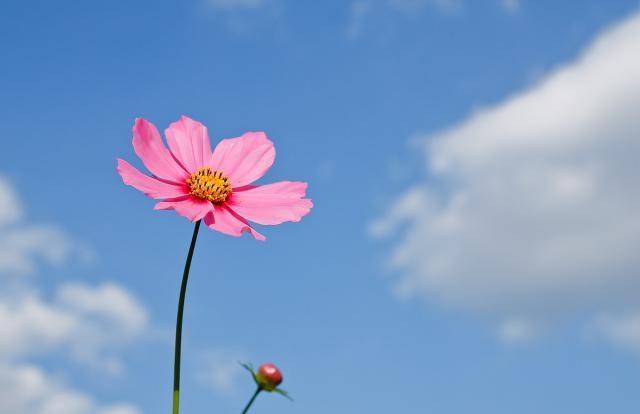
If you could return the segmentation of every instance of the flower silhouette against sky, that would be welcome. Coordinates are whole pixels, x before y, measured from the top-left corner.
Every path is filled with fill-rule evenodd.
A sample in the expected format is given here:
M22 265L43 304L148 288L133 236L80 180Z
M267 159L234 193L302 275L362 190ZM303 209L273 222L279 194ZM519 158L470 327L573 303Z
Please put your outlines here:
M263 185L251 185L262 177L275 161L275 150L273 144L263 132L248 132L239 137L221 140L212 152L207 129L202 123L183 116L165 130L168 148L164 144L156 127L146 119L137 118L133 130L133 146L135 152L153 176L146 175L122 159L118 159L117 169L125 184L132 186L152 198L160 200L154 207L158 210L173 210L193 222L203 219L205 224L212 229L233 236L238 236L247 231L257 240L265 240L264 236L251 227L249 221L264 225L275 225L288 221L297 222L312 209L312 201L305 197L307 183L286 181Z

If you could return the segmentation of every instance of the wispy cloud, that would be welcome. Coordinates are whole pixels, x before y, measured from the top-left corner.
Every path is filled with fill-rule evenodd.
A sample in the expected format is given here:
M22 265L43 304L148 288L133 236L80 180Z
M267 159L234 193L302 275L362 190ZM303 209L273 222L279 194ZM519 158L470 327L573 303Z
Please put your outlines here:
M248 375L246 371L239 365L238 361L245 361L246 357L242 352L219 348L215 348L201 352L198 359L198 367L196 371L196 379L201 386L205 387L221 394L234 395L238 386L238 382L243 375Z
M640 353L640 311L630 313L601 315L596 321L596 327L600 335L615 345Z
M345 29L345 36L352 41L362 37L369 32L379 31L381 22L388 24L395 19L413 19L423 17L429 12L439 16L455 16L463 14L466 7L470 2L463 0L353 0L350 4L349 15ZM506 12L512 14L518 12L521 7L521 0L495 0L497 5Z
M464 8L464 4L462 0L355 0L350 3L349 17L346 25L345 32L346 37L350 40L355 40L363 36L374 28L379 28L381 20L389 24L390 19L401 18L415 18L423 15L428 11L433 11L441 15L455 15L460 13Z
M410 15L414 15L423 12L425 9L430 8L436 11L447 14L460 12L463 8L463 0L387 0L386 4L391 10L395 10Z
M640 60L640 14L635 14L599 36L578 59L555 70L533 86L493 106L477 112L457 125L433 135L425 136L425 162L430 175L425 182L407 190L381 219L372 223L372 232L378 235L401 234L390 261L402 274L397 291L409 295L422 295L475 312L493 315L500 327L502 337L508 340L535 336L536 328L560 317L588 311L626 308L630 314L637 310L640 297L640 258L637 253L640 240L640 142L637 138L640 125ZM635 332L633 322L611 332ZM622 333L609 337L636 338Z
M364 33L367 14L371 12L372 2L368 0L357 0L351 3L350 17L345 31L347 38L353 40L357 39Z
M227 10L252 9L262 8L268 4L269 0L208 0L209 4L216 9Z
M71 253L85 251L87 249L67 236L56 226L45 224L26 224L25 219L25 212L15 192L7 179L0 176L0 273L15 275L33 274L38 260L43 260L51 264L59 264L66 260Z
M515 13L519 11L521 7L521 0L500 0L500 4L503 9L504 10L508 13Z
M206 0L206 8L205 12L222 24L222 27L233 34L242 36L265 30L282 34L282 24L283 16L286 5L285 0ZM278 22L281 24L274 24Z

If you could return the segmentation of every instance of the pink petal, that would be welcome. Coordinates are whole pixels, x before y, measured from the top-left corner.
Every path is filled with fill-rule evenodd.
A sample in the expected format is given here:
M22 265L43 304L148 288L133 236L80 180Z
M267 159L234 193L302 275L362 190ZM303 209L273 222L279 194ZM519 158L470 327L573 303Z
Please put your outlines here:
M124 183L137 189L152 198L159 199L166 199L184 196L190 193L185 185L177 185L165 182L150 176L145 175L122 159L118 159L117 171L122 178Z
M201 219L206 215L213 210L213 204L207 200L193 197L189 197L181 200L160 202L155 205L154 210L174 210L179 214L194 222Z
M181 116L179 120L171 124L165 131L168 144L171 150L176 156L191 173L202 167L206 166L211 157L211 146L208 134L207 128L199 122L185 116Z
M216 147L210 162L210 168L220 171L230 179L233 187L241 187L249 184L263 176L273 163L275 158L275 150L273 144L263 132L247 132L240 137L222 140Z
M263 235L256 231L241 217L224 205L213 205L215 210L204 217L205 224L212 229L233 236L239 237L245 232L249 232L254 238L261 241L267 239Z
M304 198L307 186L305 182L291 182L285 181L266 185L251 187L234 191L227 202L234 211L248 220L259 224L270 225L279 224L286 221L298 222L304 216L308 214L313 205L312 200Z
M137 118L133 128L133 146L135 152L149 171L156 176L163 179L182 184L188 179L189 175L179 164L168 149L164 145L157 129L153 124L141 118Z

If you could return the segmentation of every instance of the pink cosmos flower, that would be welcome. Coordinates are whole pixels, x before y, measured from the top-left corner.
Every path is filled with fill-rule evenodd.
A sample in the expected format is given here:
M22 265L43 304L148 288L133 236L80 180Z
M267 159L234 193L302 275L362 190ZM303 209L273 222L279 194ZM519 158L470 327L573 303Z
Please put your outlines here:
M264 225L275 225L288 221L297 222L311 210L312 200L305 198L307 183L285 181L264 185L251 185L262 177L275 161L275 150L273 144L263 132L248 132L239 137L221 140L212 152L207 129L203 124L184 116L164 130L169 149L164 144L156 127L148 121L140 118L136 119L133 129L133 146L135 152L153 176L146 175L122 159L118 159L117 169L125 184L134 187L148 196L161 201L155 205L155 210L173 210L193 222L203 219L205 224L212 229L233 236L240 236L244 232L249 232L255 239L264 240L264 236L251 227L249 221Z

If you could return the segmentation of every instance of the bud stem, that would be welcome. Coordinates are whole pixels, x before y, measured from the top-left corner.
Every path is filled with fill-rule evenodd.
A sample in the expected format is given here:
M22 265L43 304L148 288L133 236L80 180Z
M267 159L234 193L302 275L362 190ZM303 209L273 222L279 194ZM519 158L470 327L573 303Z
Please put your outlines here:
M246 414L256 398L262 390L262 388L258 387L257 388L255 392L242 412L242 414Z

